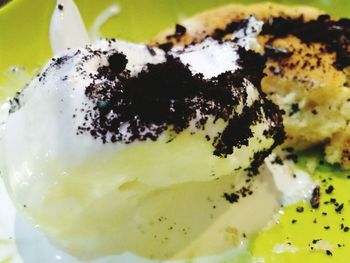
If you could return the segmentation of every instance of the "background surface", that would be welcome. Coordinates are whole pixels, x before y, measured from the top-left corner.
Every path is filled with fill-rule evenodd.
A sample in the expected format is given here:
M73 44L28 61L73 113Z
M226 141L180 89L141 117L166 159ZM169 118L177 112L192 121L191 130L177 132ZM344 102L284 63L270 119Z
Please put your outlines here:
M279 225L265 232L251 242L251 250L255 256L265 258L265 262L276 262L280 263L289 262L350 262L350 233L338 230L340 222L350 226L350 199L349 195L350 183L346 172L337 170L337 168L325 165L318 165L313 175L314 179L320 181L332 177L333 183L337 190L333 196L345 203L344 213L340 216L333 211L334 209L323 206L320 210L313 212L308 209L301 215L295 212L296 207L300 205L307 207L307 204L300 204L287 208L280 221ZM41 67L51 55L48 36L50 18L55 4L55 0L13 0L0 9L0 100L11 95L30 79L30 75ZM144 41L149 39L164 28L168 27L181 20L203 10L228 3L238 2L243 3L263 2L248 0L234 1L228 0L91 0L75 0L89 29L93 21L105 8L112 4L118 4L121 9L121 13L106 23L102 28L102 32L105 37L111 37L134 41ZM342 17L350 17L350 1L346 0L285 0L273 2L291 4L299 4L315 6L320 8L335 16ZM345 247L337 248L333 256L328 256L323 252L311 252L307 245L315 238L323 238L329 240L335 246L345 244ZM301 249L296 253L277 254L272 252L274 244L286 242L286 237ZM9 70L13 66L24 68L23 77L14 79ZM312 160L318 163L320 159L315 158L314 153L302 160L306 162ZM326 232L322 225L330 225L332 230ZM327 201L330 197L323 194L321 202ZM298 224L292 225L291 218L298 220ZM327 218L321 215L326 211L330 214ZM314 218L318 218L318 224L313 224ZM248 256L242 258L242 262L248 260ZM2 262L6 263L11 261L6 259ZM0 239L0 256L2 242ZM0 221L0 231L2 226ZM332 231L337 228L337 232Z

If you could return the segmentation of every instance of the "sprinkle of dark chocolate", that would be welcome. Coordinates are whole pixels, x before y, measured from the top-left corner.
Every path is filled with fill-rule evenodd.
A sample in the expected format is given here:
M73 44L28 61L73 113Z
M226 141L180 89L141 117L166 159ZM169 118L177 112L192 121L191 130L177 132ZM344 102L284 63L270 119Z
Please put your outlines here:
M350 43L350 19L343 18L338 20L333 20L327 15L320 15L316 20L305 21L303 15L298 18L282 17L272 17L265 21L261 34L269 36L271 40L285 37L289 35L293 35L300 39L303 42L307 44L314 43L322 43L325 47L321 52L336 53L336 60L334 64L335 67L341 70L350 65L350 54L348 50ZM226 35L231 34L236 31L245 20L240 21L233 21L227 24L224 29L217 28L211 36L215 39L223 39ZM289 52L276 52L280 55L289 55ZM305 67L310 66L308 61L305 61ZM271 54L271 48L266 50ZM320 65L320 61L318 61L318 66Z
M289 154L284 157L288 160L290 160L294 162L295 163L299 162L298 161L298 155L294 154Z
M320 207L320 198L321 194L320 190L320 186L317 185L312 192L311 198L310 201L311 207L314 209L316 209Z
M341 204L335 208L335 210L337 213L341 213L342 209L343 211L344 205L343 203Z
M187 28L180 24L176 24L175 27L175 34L179 36L184 36L182 35L186 34Z
M265 52L265 56L269 57L267 58L277 59L281 59L289 57L294 53L288 50L288 49L276 47L270 44L266 44L264 48Z
M14 98L13 96L13 98L9 100L10 106L9 112L10 114L15 112L21 108L21 106L22 106L20 101L21 101L22 94L21 92L17 92L15 96Z
M314 239L313 241L312 239L312 244L316 244L318 242L322 240L320 239Z
M156 54L155 50L150 46L148 45L146 45L146 47L149 52L152 56L155 56Z
M121 53L117 52L108 57L109 67L113 73L117 74L116 75L124 71L128 62L128 61L125 55Z
M227 34L231 34L239 28L241 24L241 21L233 21L227 24L225 29L215 29L214 33L212 35L213 38L219 40L220 40L226 36ZM243 20L244 23L247 20Z
M285 151L289 153L293 153L294 152L294 148L292 147L287 147L283 149Z
M227 121L228 125L213 141L215 155L222 157L232 154L235 147L239 148L248 144L249 139L253 135L250 127L265 117L274 124L264 135L275 140L272 148L264 149L253 157L251 170L256 171L267 155L271 153L272 149L284 141L285 135L282 124L282 118L277 106L267 99L261 91L260 83L263 76L265 60L260 54L242 48L238 50L240 59L237 61L241 68L233 72L227 72L208 80L203 78L201 74L193 75L189 68L178 59L168 56L166 62L158 64L150 64L135 77L129 77L126 68L127 60L124 54L115 53L108 58L109 65L100 67L95 79L108 79L105 83L92 84L86 88L86 96L97 103L96 112L88 112L86 117L92 119L93 127L79 127L80 132L88 131L93 137L102 139L103 143L112 141L107 137L107 133L113 134L114 142L130 143L135 140L156 140L158 136L171 126L174 134L180 133L190 125L190 121L195 118L198 111L203 115L196 124L196 128L203 128L207 121L209 115ZM244 103L247 98L246 90L242 86L245 80L252 82L257 88L261 96L261 100L257 100L250 106L245 106L241 114L232 114L239 103ZM125 139L118 129L124 123L129 123L128 132L132 135ZM112 117L108 116L110 112L118 113Z
M350 43L350 20L348 19L331 20L330 16L322 15L315 20L305 22L303 16L295 19L280 17L275 17L269 20L264 24L262 32L263 35L270 35L278 38L282 38L288 35L293 35L299 38L304 43L308 44L317 42L325 45L325 51L331 53L336 52L336 63L333 65L339 69L343 69L350 65L350 56L348 51L348 47Z
M233 203L238 202L239 198L239 195L234 193L224 193L224 196L223 196L228 202Z
M276 155L275 159L270 163L274 164L283 165L283 161L280 157Z
M304 212L304 207L300 207L302 206L298 207L297 206L296 210L299 214L300 213Z
M175 33L171 35L166 36L166 39L171 40L171 39L180 40L182 36L184 36L185 35L187 31L186 27L182 26L184 25L176 24L175 27Z
M167 52L173 47L173 43L169 42L165 43L163 43L158 45L159 48L166 52Z
M329 185L327 189L324 191L328 194L330 194L334 191L334 187L331 185Z
M300 111L299 106L297 103L293 103L291 106L291 110L289 114L289 116L291 116L295 114Z
M62 4L58 4L58 9L61 11L63 11L64 7Z
M249 169L247 169L249 173L250 176L254 176L258 174L259 170L258 170L261 164L262 164L266 157L270 155L272 151L271 149L267 149L269 150L265 150L259 151L255 153L254 154L253 161L252 159L251 165ZM272 148L274 148L273 146Z

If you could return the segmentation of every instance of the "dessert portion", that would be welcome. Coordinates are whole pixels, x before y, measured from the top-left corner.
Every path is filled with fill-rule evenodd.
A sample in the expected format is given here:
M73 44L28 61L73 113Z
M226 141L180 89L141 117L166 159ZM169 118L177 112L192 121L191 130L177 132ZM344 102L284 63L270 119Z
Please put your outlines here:
M221 253L238 244L242 239L259 231L271 218L278 208L280 195L267 168L261 168L265 158L285 139L280 111L274 103L267 99L260 86L266 60L253 50L258 48L255 37L263 24L252 17L241 23L234 38L220 41L209 37L200 42L174 48L164 45L158 47L115 40L101 40L92 45L67 50L52 59L37 77L10 102L9 114L3 128L1 145L3 158L2 169L5 175L8 189L19 210L61 247L78 257L90 259L129 251L150 258L187 258ZM259 212L259 218L252 215ZM260 176L254 177L260 170Z
M65 50L68 48L78 48L90 43L88 33L85 28L83 20L80 14L79 10L74 1L70 0L59 0L52 16L50 27L50 42L52 50L56 54Z
M261 33L257 38L262 48L261 52L268 58L264 72L266 76L262 79L262 89L272 101L278 105L284 112L283 120L287 136L285 146L291 146L298 149L302 149L319 144L325 145L325 157L328 162L341 164L345 168L350 168L349 130L350 110L349 70L350 60L349 52L350 38L350 19L334 19L315 8L307 7L290 7L282 5L269 3L246 5L233 4L207 11L187 20L181 22L182 31L173 33L175 29L169 29L158 36L153 42L171 45L182 45L202 40L209 35L216 39L224 39L232 37L242 21L250 14L265 22Z

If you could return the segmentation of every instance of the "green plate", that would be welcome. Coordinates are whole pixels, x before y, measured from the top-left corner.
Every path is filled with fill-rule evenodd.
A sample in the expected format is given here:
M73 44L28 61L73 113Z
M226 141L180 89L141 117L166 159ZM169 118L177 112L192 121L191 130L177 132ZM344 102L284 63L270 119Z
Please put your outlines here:
M286 208L276 224L263 232L250 242L249 247L251 253L243 253L239 261L247 262L253 258L265 260L261 262L306 262L350 262L350 231L346 231L350 224L350 180L347 173L336 167L324 164L318 155L318 149L305 153L298 164L306 169L313 167L310 171L315 181L319 182L321 186L321 207L315 211L311 209L308 203L302 203ZM0 9L0 100L12 94L28 80L28 76L39 69L51 55L48 36L49 23L55 1L51 0L14 0ZM121 13L107 22L102 28L103 35L133 41L144 41L149 39L158 32L180 20L203 10L235 1L229 0L103 0L96 1L88 0L76 0L83 17L88 28L99 13L112 4L118 4L121 8ZM333 15L337 16L350 17L350 0L312 0L308 1L294 0L274 1L289 4L299 4L315 6L323 9ZM334 248L331 256L323 250L312 249L312 240L321 239L327 240ZM9 68L14 65L23 66L28 74L20 80L14 80ZM290 242L298 250L282 253L276 253L276 244L280 244ZM326 189L332 184L336 190L327 195ZM296 213L296 207L304 206L304 213ZM343 205L343 210L337 212L336 205ZM235 2L250 3L258 1L245 0ZM336 198L336 203L332 202L330 198Z

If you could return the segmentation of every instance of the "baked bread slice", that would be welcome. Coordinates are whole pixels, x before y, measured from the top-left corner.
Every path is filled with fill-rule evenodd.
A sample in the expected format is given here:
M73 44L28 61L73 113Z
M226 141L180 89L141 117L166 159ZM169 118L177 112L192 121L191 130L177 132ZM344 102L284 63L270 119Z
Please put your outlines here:
M161 33L153 40L152 44L165 46L189 44L194 41L199 41L209 36L218 39L232 37L232 33L239 27L239 23L251 15L265 22L263 30L258 38L261 48L260 52L265 53L267 58L264 78L262 82L262 89L284 112L284 123L287 135L285 146L301 149L320 144L325 145L325 157L328 162L341 164L345 168L350 168L350 43L350 20L346 19L335 20L316 8L303 6L289 6L271 3L261 3L250 5L231 4L219 8L207 11L183 21L174 28L168 29Z

